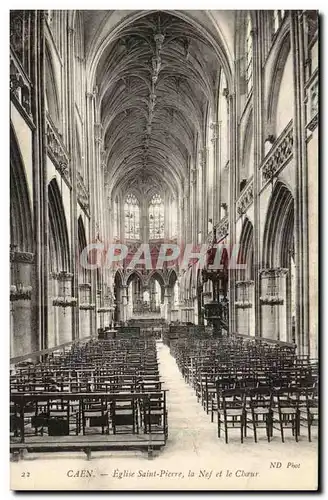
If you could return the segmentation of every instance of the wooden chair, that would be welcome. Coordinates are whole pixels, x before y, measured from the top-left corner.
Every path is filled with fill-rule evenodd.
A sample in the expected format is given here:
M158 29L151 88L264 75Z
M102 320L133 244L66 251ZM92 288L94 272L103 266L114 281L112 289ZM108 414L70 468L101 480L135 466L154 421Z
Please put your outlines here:
M319 415L318 392L317 387L313 387L301 391L301 395L305 395L305 404L299 403L299 414L300 412L299 422L300 426L306 426L308 430L308 439L310 443L312 439L311 432L312 426L318 426Z
M225 442L228 443L228 430L233 428L240 427L240 433L241 443L243 443L246 416L245 407L245 391L238 389L231 389L227 390L224 390L218 393L218 410L217 408L218 416L218 437L221 437L222 426L225 434Z
M110 411L111 420L112 424L113 434L135 434L139 432L138 411L137 399L131 396L131 398L115 395L115 399L111 402Z
M272 435L272 395L270 387L257 387L249 390L250 403L250 407L247 412L246 425L253 430L254 439L257 444L257 429L261 428L265 428L268 441L269 442Z
M274 389L272 393L273 397L272 402L272 410L273 420L272 427L278 430L280 430L282 442L284 442L284 429L291 429L296 442L298 442L299 434L299 390L295 388L290 389L288 388L282 388L280 389ZM279 428L275 427L275 423L279 425Z
M89 424L88 428L96 430L97 428L101 428L101 434L105 434L105 429L107 434L109 434L109 406L106 398L94 395L91 397L84 397L81 401L81 415L82 429L83 435L86 435L87 423Z

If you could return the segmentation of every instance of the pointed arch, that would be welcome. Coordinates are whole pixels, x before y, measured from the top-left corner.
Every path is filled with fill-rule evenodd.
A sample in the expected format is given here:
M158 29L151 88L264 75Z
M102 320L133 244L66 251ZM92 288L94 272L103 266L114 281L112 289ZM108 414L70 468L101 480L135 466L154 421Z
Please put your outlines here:
M149 239L153 240L160 239L164 238L164 203L163 199L160 194L157 192L152 195L152 196L149 202L148 208L149 224Z
M60 129L61 119L60 102L57 82L54 68L53 59L51 54L51 50L46 40L45 47L45 60L46 72L45 70L46 86L45 93L47 110L49 115L55 126L58 130Z
M131 273L127 275L125 279L126 281L126 285L129 286L129 285L133 280L138 279L143 285L143 278L140 272L139 271L134 269Z
M125 238L130 239L140 239L140 223L141 211L140 202L138 198L132 193L128 193L125 198L124 203L124 220Z
M283 182L277 181L271 196L267 212L263 244L263 268L283 267L286 260L290 258L290 253L293 253L294 227L294 200L291 192Z
M252 165L253 160L252 156L253 150L253 111L254 110L250 109L248 115L244 132L243 136L242 149L241 166L240 170L239 187L241 191L249 178L253 170ZM242 184L243 180L245 182Z
M169 285L173 287L178 280L178 277L176 272L175 269L170 269L168 275L168 281Z
M79 216L78 221L78 251L79 253L78 258L78 262L80 262L80 256L87 245L87 241L86 236L84 224L81 216ZM87 282L87 280L86 279L89 273L85 268L80 265L79 271L80 277L80 281L83 282Z
M285 67L291 49L290 42L289 30L286 28L279 45L274 63L272 67L271 76L269 80L270 81L270 85L268 93L267 120L267 127L268 135L276 136L277 120L277 112L279 96L281 86Z
M254 236L253 225L246 216L245 221L244 221L240 238L239 246L238 263L246 265L246 269L239 269L239 280L254 280L254 271L253 267L254 255L254 251L253 247L254 241Z
M84 224L81 216L79 216L78 221L78 235L79 249L80 253L87 245L86 235L85 230Z
M148 278L148 282L152 279L157 280L161 287L164 287L166 283L165 280L164 276L162 272L158 270L155 270L151 272Z
M24 165L19 145L14 129L11 124L10 131L10 241L12 245L16 245L18 251L33 252L34 248L33 241L33 229L31 205Z
M55 271L68 270L70 265L70 258L68 232L64 208L61 195L58 184L56 179L53 179L48 186L48 206L49 228L49 241L50 263L51 271Z

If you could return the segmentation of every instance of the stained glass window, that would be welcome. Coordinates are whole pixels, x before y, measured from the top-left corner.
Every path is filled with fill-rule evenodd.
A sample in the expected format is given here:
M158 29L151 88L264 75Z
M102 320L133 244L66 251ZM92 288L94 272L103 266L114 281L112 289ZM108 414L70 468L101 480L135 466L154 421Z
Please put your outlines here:
M140 239L140 210L139 203L137 199L133 194L129 194L126 199L124 206L125 224L125 237L128 239Z
M149 207L149 239L159 239L164 238L164 204L162 199L159 194L155 194L152 198Z

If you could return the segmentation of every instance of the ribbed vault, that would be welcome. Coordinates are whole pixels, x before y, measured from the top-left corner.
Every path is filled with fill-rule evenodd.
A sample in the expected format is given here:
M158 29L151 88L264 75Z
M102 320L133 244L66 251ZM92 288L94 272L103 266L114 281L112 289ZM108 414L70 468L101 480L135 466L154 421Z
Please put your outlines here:
M186 21L164 12L156 12L144 16L122 29L104 51L98 63L96 79L100 104L100 116L103 132L106 166L106 183L112 191L120 188L124 193L133 185L144 195L147 191L152 192L155 188L168 189L173 195L182 190L188 169L197 149L203 146L202 131L208 105L214 110L214 100L217 77L220 70L220 63L214 50L200 32Z

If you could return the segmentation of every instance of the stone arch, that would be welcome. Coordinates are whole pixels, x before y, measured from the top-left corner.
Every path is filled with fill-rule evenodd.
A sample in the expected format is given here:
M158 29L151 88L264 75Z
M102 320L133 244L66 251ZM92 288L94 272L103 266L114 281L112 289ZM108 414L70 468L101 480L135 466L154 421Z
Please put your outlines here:
M277 48L276 58L272 67L271 74L269 79L270 83L267 101L268 102L266 119L267 121L267 136L273 136L273 141L276 137L277 115L278 100L285 67L290 51L290 37L289 30L286 29Z
M19 283L26 287L31 287L30 300L20 300L17 296L10 294L11 305L10 310L10 351L11 357L20 356L38 349L38 334L35 328L34 312L38 305L35 301L36 297L34 290L35 281L34 276L34 237L31 204L25 168L17 137L11 123L10 130L10 243L11 247L10 258L10 285L14 288Z
M274 187L269 204L267 212L264 234L262 263L264 268L283 267L286 257L286 251L293 252L293 248L287 248L288 244L292 245L294 230L294 199L292 193L284 183L277 181Z
M48 186L48 206L49 228L49 249L50 257L49 262L51 271L57 271L68 270L70 265L70 258L68 232L65 213L61 195L57 180L56 179L52 179Z
M215 106L214 89L206 70L206 62L209 58L202 52L205 48L214 64L223 68L231 85L230 62L224 50L217 24L211 24L215 20L206 14L206 28L189 13L178 11L145 11L130 13L125 16L117 12L117 16L111 17L112 13L103 16L98 31L90 44L87 59L90 89L96 86L99 92L98 111L103 125L103 139L110 156L111 166L107 173L107 179L110 186L110 193L119 186L125 191L124 184L133 182L133 177L142 167L156 185L160 178L162 184L174 194L183 189L183 182L188 170L188 158L194 151L194 136L199 135L203 147L203 132L204 126L203 99L198 99L199 88L213 110ZM165 76L166 91L163 98L157 101L157 109L156 122L152 130L152 117L147 127L147 140L142 148L142 127L138 122L143 121L156 101L156 91L151 93L151 103L144 97L144 92L149 93L149 83L140 70L144 63L135 66L133 60L139 57L137 53L133 59L125 53L126 44L129 45L129 35L138 27L142 32L142 37L148 50L150 45L148 41L151 16L155 17L160 16L164 17L163 32L166 28L168 17L173 19L174 33L172 40L181 40L178 33L184 32L187 39L192 38L196 40L192 50L186 54L194 62L187 67L180 59L182 52L168 48L166 54L171 73L170 79ZM117 98L127 87L134 96L130 98ZM144 163L144 148L150 152L151 162ZM120 54L120 64L114 64L115 60L111 53ZM185 99L178 99L180 85L183 87ZM128 146L125 141L128 135L130 139ZM140 58L149 56L141 53ZM189 67L193 67L193 71L189 72ZM181 50L188 50L187 46Z
M87 63L90 71L89 87L92 89L94 85L97 66L103 52L110 43L117 38L122 30L137 20L151 13L158 12L151 10L145 11L134 11L109 29L105 36L103 31L108 21L108 17L117 11L111 11L107 17L102 17L100 26L97 34L88 53ZM233 88L232 61L229 57L228 52L222 33L219 33L219 42L201 23L191 16L189 12L174 10L162 10L164 12L190 23L193 28L199 31L199 34L203 36L214 49L219 58L227 78L228 87L231 92ZM209 22L213 23L210 14L208 14Z
M45 63L46 69L45 73L46 77L46 83L45 81L46 89L45 94L47 110L49 115L55 126L60 131L61 117L61 111L59 94L58 87L51 50L47 41L46 40L45 47Z
M16 135L12 125L10 128L10 240L11 244L16 246L17 251L33 252L34 247L33 240L33 228L31 204L24 164Z
M154 279L158 281L162 288L168 284L168 282L163 273L161 270L153 270L155 271L151 271L147 279L147 283L148 282L152 279Z
M143 286L144 282L144 279L142 275L138 270L135 269L133 270L125 276L124 284L125 284L128 286L135 278L139 279Z
M246 183L252 171L253 157L252 159L253 134L253 113L252 108L248 115L245 128L244 130L242 146L241 167L239 174L240 175L239 179L240 185L239 187L241 192L245 184L241 185L242 181Z
M266 307L267 320L265 324L262 322L262 326L263 335L282 340L295 341L296 297L296 272L294 250L294 199L292 194L286 185L279 180L275 185L272 193L267 212L264 234L263 254L262 261L264 269L261 274L263 286L261 293L266 290L269 285L274 286L275 291L282 300L281 305L271 307L262 303L262 307Z
M241 234L239 243L239 247L238 260L240 264L245 264L247 269L240 269L238 275L239 273L239 280L254 280L254 270L253 266L254 258L254 248L253 250L254 238L253 225L250 220L246 217L244 221Z
M178 280L178 277L176 272L175 269L171 269L170 271L169 269L167 280L169 285L173 287Z
M80 256L82 252L87 246L87 242L85 230L85 227L81 216L79 216L78 221L78 254L77 259L78 257L78 262L80 262ZM87 277L89 277L89 271L85 269L80 265L79 270L80 283L84 283L87 282Z

